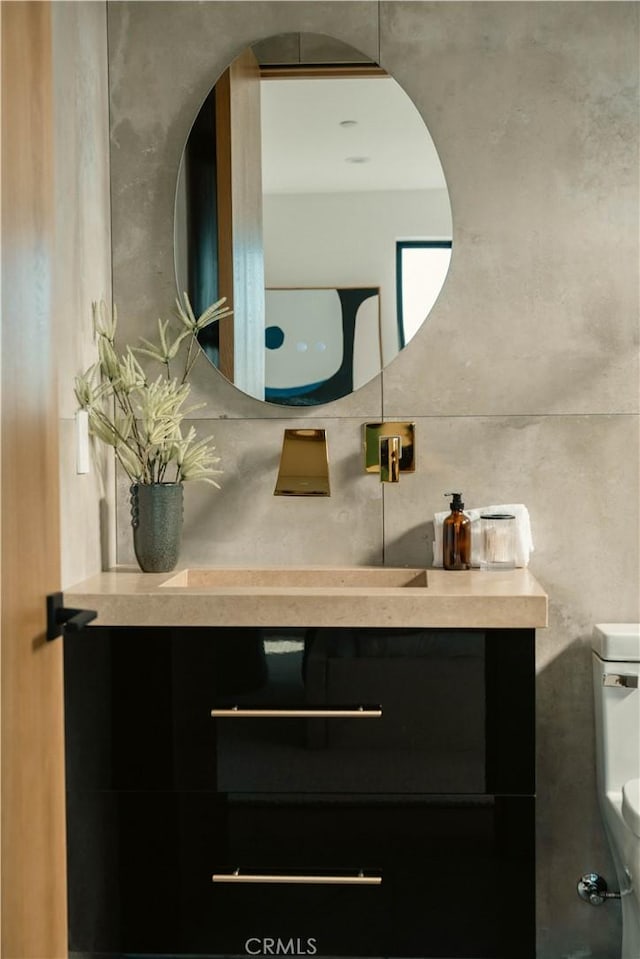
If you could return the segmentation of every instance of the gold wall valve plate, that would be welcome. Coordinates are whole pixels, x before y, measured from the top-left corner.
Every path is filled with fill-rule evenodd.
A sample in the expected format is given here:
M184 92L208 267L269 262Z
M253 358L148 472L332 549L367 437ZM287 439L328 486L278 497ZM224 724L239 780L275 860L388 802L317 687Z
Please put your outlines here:
M364 425L365 470L369 473L380 473L380 439L387 437L399 437L401 445L399 468L400 472L415 472L415 423L403 421L392 421L394 422L368 423Z

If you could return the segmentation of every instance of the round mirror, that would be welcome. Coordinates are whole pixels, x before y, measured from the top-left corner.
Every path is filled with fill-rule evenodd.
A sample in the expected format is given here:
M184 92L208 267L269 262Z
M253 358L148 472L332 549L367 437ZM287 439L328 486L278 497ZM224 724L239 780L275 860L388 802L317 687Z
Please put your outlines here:
M323 36L296 34L264 40L241 54L218 80L200 109L189 134L178 176L175 223L175 261L178 290L187 292L196 315L224 295L234 314L201 332L201 346L212 363L240 390L263 401L289 406L308 406L329 402L351 393L377 375L409 342L431 311L445 280L451 256L451 211L445 178L432 139L418 111L396 81L358 51Z

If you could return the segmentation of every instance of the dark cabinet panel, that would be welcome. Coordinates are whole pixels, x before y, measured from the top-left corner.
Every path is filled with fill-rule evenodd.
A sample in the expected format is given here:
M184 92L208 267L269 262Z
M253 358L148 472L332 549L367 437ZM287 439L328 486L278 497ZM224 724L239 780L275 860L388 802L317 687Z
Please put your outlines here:
M486 757L486 792L493 794L517 793L531 796L535 791L535 633L531 630L502 630L487 630L486 637L485 691L487 752Z
M65 638L65 707L67 763L70 948L75 952L121 956L238 956L271 954L426 959L533 959L535 952L534 889L534 634L531 630L119 629L91 627ZM212 707L234 714L257 708L260 718L233 715L212 719ZM314 883L266 881L271 877L314 877ZM347 708L348 716L326 715Z
M219 643L214 629L120 628L93 627L65 637L65 730L67 749L67 785L74 789L151 790L216 788L215 731L210 712L217 690L232 681L238 688L256 682L253 670L261 671L262 637L259 630L243 629L224 631Z
M337 629L316 629L299 633L264 635L265 669L263 680L245 692L226 682L227 694L216 696L216 706L229 708L227 717L216 720L218 788L228 793L313 792L412 794L532 794L534 779L533 744L533 708L534 680L532 635L527 631L481 631ZM302 711L317 705L330 715L335 707L353 710L352 718L272 718L271 714ZM245 718L254 709L262 713L257 719Z
M65 640L66 709L69 783L78 789L216 789L229 793L314 792L426 794L529 794L533 792L533 644L528 631L332 630L185 629L111 630L92 628ZM351 707L354 718L270 718L270 710L303 710L317 705L331 715L335 707ZM212 721L211 708L256 707L266 714L257 719L233 717ZM379 708L378 718L371 718L370 706Z
M69 871L78 881L70 889L70 948L75 952L183 956L228 956L249 954L264 939L298 940L319 955L322 947L327 955L381 956L384 921L380 887L257 883L253 885L213 883L214 873L230 873L238 855L252 868L293 875L302 863L323 878L354 871L340 866L342 854L325 846L320 857L313 859L310 848L293 851L293 833L263 854L260 836L251 851L245 844L263 824L250 828L246 813L238 819L224 803L204 793L136 793L86 793L76 804L92 822L93 840L70 846ZM92 885L98 876L98 895L87 895L87 885ZM236 831L246 832L236 849ZM317 935L322 937L324 945L317 944Z
M329 871L337 866L349 874L380 875L382 884L361 891L369 909L349 919L350 927L366 916L368 929L376 928L384 957L480 957L529 959L534 956L533 860L534 852L533 799L523 797L488 799L442 799L409 803L392 802L336 804L330 809L324 804L231 805L228 812L229 868L258 872L274 868L308 871L314 864ZM338 928L336 941L316 918L315 927L320 953L331 956L354 954L339 952L344 930ZM247 887L236 890L250 910L253 895ZM228 947L237 943L237 932L232 929Z
M219 789L229 792L354 793L483 793L485 789L485 759L484 634L470 633L453 637L431 631L341 630L311 630L301 636L273 635L265 638L267 669L262 687L245 694L237 692L217 699L217 705L263 708L264 716L254 719L228 717L217 721ZM343 707L353 712L349 718L297 719L269 718L270 710L304 710L311 706L319 706L329 718Z
M121 942L121 901L119 844L119 798L117 793L109 792L94 793L68 792L66 804L67 818L67 857L68 933L70 954L79 953L91 955L119 953Z
M107 833L117 819L116 851L103 842L93 863L86 847L75 850L74 875L110 875L109 929L105 924L105 909L90 900L84 903L85 910L71 946L77 950L118 948L125 953L160 953L226 956L246 955L263 939L295 941L321 956L482 957L504 959L533 957L533 800L521 797L458 802L421 802L410 805L346 803L325 804L280 802L230 804L205 794L156 793L152 801L145 794L125 793L106 806L102 794L94 796ZM272 878L314 876L315 884L268 882ZM212 876L234 878L234 873L253 882L212 882ZM379 886L358 882L380 876Z

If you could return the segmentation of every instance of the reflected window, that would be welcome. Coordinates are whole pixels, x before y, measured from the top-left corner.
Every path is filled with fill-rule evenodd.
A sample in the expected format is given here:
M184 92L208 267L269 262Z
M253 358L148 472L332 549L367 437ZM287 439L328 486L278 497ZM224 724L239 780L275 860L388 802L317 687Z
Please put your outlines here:
M431 310L442 288L449 266L452 244L451 240L401 240L396 243L396 281L399 348L402 349L417 331Z

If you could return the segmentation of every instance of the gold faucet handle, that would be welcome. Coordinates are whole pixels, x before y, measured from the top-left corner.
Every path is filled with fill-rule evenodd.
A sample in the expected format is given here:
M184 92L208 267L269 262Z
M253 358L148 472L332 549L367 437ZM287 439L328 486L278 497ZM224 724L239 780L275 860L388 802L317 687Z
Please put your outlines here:
M379 436L379 453L380 475L380 482L386 482L397 483L400 479L400 464L402 448L402 441L399 435Z

